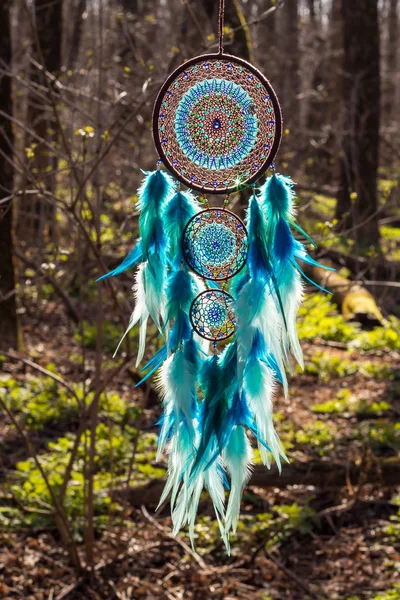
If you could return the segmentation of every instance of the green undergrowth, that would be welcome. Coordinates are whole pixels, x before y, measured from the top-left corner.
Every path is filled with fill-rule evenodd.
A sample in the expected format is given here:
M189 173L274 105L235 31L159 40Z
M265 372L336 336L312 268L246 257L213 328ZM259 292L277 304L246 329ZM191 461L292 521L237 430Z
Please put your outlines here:
M23 381L4 372L0 377L0 393L7 407L27 430L41 430L49 439L64 429L67 433L47 442L44 450L39 453L39 461L56 496L59 492L75 440L75 435L68 432L72 425L76 426L84 411L94 399L94 393L83 394L81 386L73 385L74 394L50 377L26 377ZM132 467L131 482L144 482L164 476L165 470L153 466L156 450L156 436L152 434L141 434L134 426L140 415L140 409L128 403L115 392L101 393L96 434L95 476L94 481L96 526L100 527L108 520L108 515L118 513L118 507L112 505L109 489L125 483ZM18 527L22 526L43 527L51 526L52 516L48 514L51 503L51 496L39 468L32 457L17 463L16 468L7 475L6 489L16 500L16 506L7 502L0 506L0 523L7 527ZM82 527L85 491L85 462L90 434L86 431L81 439L65 497L65 510L73 523L78 536ZM47 365L48 370L54 370L54 365Z
M381 592L374 596L372 600L400 600L400 585L394 585L393 587L388 590Z
M308 452L310 451L322 457L331 454L335 443L336 435L335 436L336 428L332 425L320 420L315 421L311 420L303 425L301 429L292 428L288 431L283 431L282 437L284 441L292 443L296 449L296 447Z
M397 372L389 364L381 362L361 361L345 358L341 355L326 351L318 350L305 361L304 372L310 374L317 376L319 380L326 382L333 378L342 378L356 374L358 374L366 378L372 378L377 380L382 379L390 380L395 378ZM302 371L298 366L297 371Z
M392 502L398 505L398 509L395 515L390 516L390 521L389 525L383 527L384 533L387 537L386 541L392 544L400 545L400 496L395 496L392 500Z
M400 261L400 228L386 225L380 228L380 232L382 240L382 247L385 252L386 259L390 259L396 261Z
M102 338L102 346L103 350L107 350L109 352L114 353L123 334L120 325L108 320L105 320L103 325ZM82 332L77 330L74 334L74 338L87 349L94 350L96 349L98 331L96 323L93 323L85 320L82 325Z
M344 318L338 311L336 306L327 295L313 294L307 297L299 310L298 319L298 331L299 339L312 342L319 339L329 341L346 343L350 349L362 351L375 350L400 350L400 320L391 316L384 325L377 327L370 331L362 331L357 323L346 322Z
M325 456L332 452L336 438L336 427L321 420L310 419L309 421L301 424L295 424L287 420L283 420L277 427L277 431L284 449L293 460L295 450L311 452L319 456ZM253 454L253 462L256 464L261 464L261 459L259 449L255 448ZM275 462L271 456L271 463Z
M380 455L387 455L385 454L396 455L400 450L400 422L392 422L382 419L378 419L374 421L362 423L359 429L360 433L358 437L362 439L367 439L370 447L375 454Z
M7 374L0 374L0 394L8 409L20 417L29 429L38 429L55 424L61 424L65 429L73 422L78 421L81 410L92 402L94 396L93 392L84 395L82 386L71 384L76 396L52 378L48 377L25 377L23 381ZM111 392L100 394L100 418L112 417L120 421L128 421L136 417L139 409L129 405L115 392ZM49 371L53 369L53 365L47 365Z
M96 448L94 486L94 506L96 527L100 529L106 524L112 514L117 515L122 507L112 501L110 490L126 484L131 462L133 460L133 469L130 482L134 484L165 476L165 470L154 466L156 450L156 436L152 434L140 434L134 427L126 425L122 428L101 423L96 427ZM43 514L43 507L49 508L51 504L51 497L44 479L33 458L18 462L15 470L9 474L6 487L17 500L17 507L0 506L0 523L5 527L20 527L21 525L35 527L49 527L52 523L52 515ZM82 437L66 491L64 505L66 513L74 527L75 534L79 539L83 526L83 513L85 502L85 454L90 435L88 430ZM48 444L47 450L38 457L41 465L55 494L59 493L74 443L75 436L70 433ZM25 510L20 510L19 506L23 506Z
M318 414L346 414L360 416L379 415L391 409L391 405L384 400L372 400L364 398L359 398L355 396L347 389L343 389L338 392L336 397L323 403L315 404L312 408L313 411Z
M102 338L102 350L113 356L123 336L124 331L120 324L109 320L105 320L103 325ZM90 321L83 321L82 331L75 331L74 336L75 340L89 350L96 350L98 331L97 324ZM148 336L147 348L150 353L154 353L157 349L162 339L158 332L157 328L151 323L149 323L147 332ZM129 333L130 348L136 351L137 346L137 338L138 328L136 325ZM73 358L78 362L81 360L78 355ZM125 347L122 345L119 352Z
M389 589L370 596L369 595L370 600L400 600L400 585L395 585ZM360 596L349 596L344 600L361 600Z
M62 422L66 426L78 418L79 410L78 403L66 389L49 377L27 377L22 381L9 375L0 375L0 393L8 409L21 417L28 428L37 429L53 423ZM83 395L77 386L75 390L81 401Z

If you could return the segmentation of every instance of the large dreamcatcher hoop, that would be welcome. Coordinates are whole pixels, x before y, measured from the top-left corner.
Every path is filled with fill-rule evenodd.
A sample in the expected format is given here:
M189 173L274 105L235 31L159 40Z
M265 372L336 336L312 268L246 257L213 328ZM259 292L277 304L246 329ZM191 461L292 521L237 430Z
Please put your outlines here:
M153 130L154 140L161 159L170 172L182 183L201 192L217 194L230 193L256 181L271 165L279 148L282 132L282 118L278 99L270 83L253 65L237 57L221 53L200 56L192 59L180 66L169 76L158 94L153 113Z

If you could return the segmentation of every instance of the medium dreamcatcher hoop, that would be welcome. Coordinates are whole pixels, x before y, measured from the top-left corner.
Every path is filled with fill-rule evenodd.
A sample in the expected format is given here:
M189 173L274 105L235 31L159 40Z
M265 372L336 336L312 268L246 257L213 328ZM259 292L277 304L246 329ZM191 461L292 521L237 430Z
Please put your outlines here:
M287 460L273 424L272 401L276 384L282 384L286 395L288 388L286 374L292 356L302 366L302 354L296 331L296 314L302 298L302 269L297 261L322 266L309 256L304 245L293 237L293 228L313 244L295 220L293 182L287 177L273 173L257 191L255 184L273 164L282 136L282 114L277 97L270 83L254 66L240 58L225 54L223 46L224 0L219 1L219 48L217 53L198 56L181 65L167 78L156 99L153 115L153 136L159 155L157 170L147 173L138 193L140 239L120 265L101 279L138 267L135 285L136 303L126 333L139 324L138 366L144 356L147 323L150 316L166 342L141 370L146 372L142 382L160 368L159 378L164 410L161 425L158 458L167 446L169 451L168 478L160 503L171 493L172 516L175 533L187 523L193 544L195 518L202 488L206 487L211 495L222 537L229 552L229 531L236 531L242 491L249 477L252 453L248 433L255 435L262 461L269 466L273 456L280 470L282 459ZM245 223L228 207L231 194L250 186L252 191ZM206 194L225 195L222 206L210 208ZM225 471L230 475L229 501L225 509L223 488L227 481ZM191 190L201 193L199 205ZM224 349L218 354L218 342L224 342ZM180 183L189 189L181 192Z

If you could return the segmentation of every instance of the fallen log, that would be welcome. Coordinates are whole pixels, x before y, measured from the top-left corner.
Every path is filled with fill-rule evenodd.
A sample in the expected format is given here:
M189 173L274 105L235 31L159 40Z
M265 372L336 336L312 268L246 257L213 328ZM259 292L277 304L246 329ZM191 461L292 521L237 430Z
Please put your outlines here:
M362 475L363 482L385 487L400 485L400 459L395 458L377 459L365 465L354 463L337 463L324 460L297 461L283 467L281 476L275 465L269 470L262 465L255 465L249 486L268 488L284 488L295 485L306 486L313 486L320 489L339 488L345 486L349 480L356 485ZM113 501L125 502L136 507L141 505L152 506L157 505L165 483L164 479L154 480L143 486L113 489L112 496Z
M374 327L383 324L384 320L383 316L372 294L365 288L360 283L349 280L343 277L336 272L328 271L320 267L307 265L302 265L307 276L318 284L332 293L332 298L341 310L342 314L347 321L356 321L365 327Z

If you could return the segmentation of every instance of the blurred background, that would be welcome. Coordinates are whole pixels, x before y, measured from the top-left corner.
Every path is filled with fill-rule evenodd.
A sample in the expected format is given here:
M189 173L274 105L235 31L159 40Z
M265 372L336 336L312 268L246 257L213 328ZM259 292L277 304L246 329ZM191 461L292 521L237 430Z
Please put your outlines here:
M310 286L299 314L299 333L305 352L305 371L293 373L288 400L277 390L274 421L291 461L281 476L262 467L256 450L254 473L242 503L242 517L230 557L226 556L206 493L202 499L196 529L196 554L191 550L185 532L172 539L168 505L154 513L164 481L166 462L155 463L156 423L162 411L152 380L135 389L141 376L135 366L137 331L132 331L115 360L112 356L133 308L133 272L97 285L95 279L121 261L138 235L137 190L144 169L155 169L157 158L151 134L152 107L159 87L174 68L194 55L217 51L217 0L1 0L0 15L0 598L24 600L199 599L400 599L400 324L400 146L399 1L395 0L226 0L225 50L252 62L267 76L277 93L283 109L284 133L275 168L297 181L298 221L319 245L313 256L337 270L330 276L316 269L306 273L333 293L326 295ZM152 328L146 354L149 358L162 342ZM232 198L237 211L242 212L247 200L239 195Z

